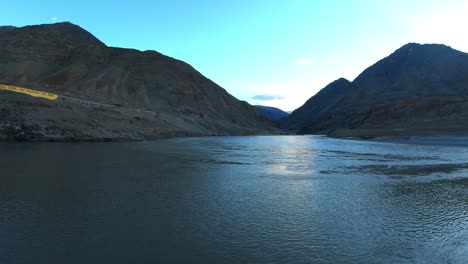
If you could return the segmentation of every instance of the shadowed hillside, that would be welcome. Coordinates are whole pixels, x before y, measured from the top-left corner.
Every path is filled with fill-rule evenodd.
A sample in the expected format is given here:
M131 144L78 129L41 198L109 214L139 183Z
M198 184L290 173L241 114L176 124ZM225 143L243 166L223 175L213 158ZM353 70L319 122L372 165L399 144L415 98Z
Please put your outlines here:
M328 134L336 136L395 136L441 134L466 134L468 126L468 54L453 49L444 45L430 44L423 45L411 43L400 48L388 57L383 59L367 69L351 83L343 79L334 82L325 88L294 112L281 123L282 127L303 134Z
M259 115L264 118L272 122L276 122L289 115L288 113L280 109L273 107L264 106L260 105L255 105L255 107Z

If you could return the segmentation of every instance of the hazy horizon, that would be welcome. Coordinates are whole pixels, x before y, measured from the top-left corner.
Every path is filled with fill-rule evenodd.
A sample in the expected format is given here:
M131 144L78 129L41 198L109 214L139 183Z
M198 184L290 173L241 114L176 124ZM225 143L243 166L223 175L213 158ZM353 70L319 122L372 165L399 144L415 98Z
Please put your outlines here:
M0 25L20 26L68 21L83 27L109 46L147 50L154 50L186 62L238 98L250 103L277 107L287 111L294 110L329 83L342 77L352 81L363 70L407 43L440 43L462 51L468 51L468 37L461 33L468 22L468 3L461 1L393 1L389 3L377 3L365 1L329 1L325 3L298 0L293 2L265 1L252 2L243 0L235 3L228 1L178 1L143 1L116 4L109 1L91 2L25 1L8 4L0 21Z

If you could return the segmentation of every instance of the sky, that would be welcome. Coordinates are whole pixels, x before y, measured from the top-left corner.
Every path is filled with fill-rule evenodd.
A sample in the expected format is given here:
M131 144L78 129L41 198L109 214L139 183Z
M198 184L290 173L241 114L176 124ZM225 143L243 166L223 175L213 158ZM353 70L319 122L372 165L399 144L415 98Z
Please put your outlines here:
M465 30L468 23L468 1L452 0L387 0L332 0L324 1L302 0L173 0L118 1L94 0L66 1L0 0L2 11L0 25L20 26L68 21L83 27L109 46L149 50L154 50L186 62L238 98L250 103L278 107L287 111L294 110L329 83L342 77L352 81L365 69L405 44L410 42L427 43L441 43L468 53L468 35Z

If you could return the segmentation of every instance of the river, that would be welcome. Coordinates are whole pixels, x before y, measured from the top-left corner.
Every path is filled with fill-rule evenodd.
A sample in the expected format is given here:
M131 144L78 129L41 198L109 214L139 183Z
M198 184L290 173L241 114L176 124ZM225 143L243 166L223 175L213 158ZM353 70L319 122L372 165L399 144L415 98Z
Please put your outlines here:
M275 263L465 263L468 258L468 147L343 140L317 136L259 136L255 137L225 137L187 138L127 143L0 143L0 263Z

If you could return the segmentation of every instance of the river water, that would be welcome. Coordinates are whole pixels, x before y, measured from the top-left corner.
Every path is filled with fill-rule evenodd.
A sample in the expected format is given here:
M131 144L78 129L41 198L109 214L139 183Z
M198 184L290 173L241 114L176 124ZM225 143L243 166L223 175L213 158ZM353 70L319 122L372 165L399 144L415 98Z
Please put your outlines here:
M271 136L267 137L233 137L187 138L131 143L0 143L0 263L285 263L468 263L468 147L419 145L333 139L317 136Z

